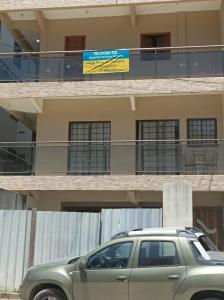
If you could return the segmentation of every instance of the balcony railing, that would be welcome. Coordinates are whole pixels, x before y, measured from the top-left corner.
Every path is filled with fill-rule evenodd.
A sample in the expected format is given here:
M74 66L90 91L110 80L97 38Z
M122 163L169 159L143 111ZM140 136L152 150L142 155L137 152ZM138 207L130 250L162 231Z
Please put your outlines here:
M136 141L81 141L18 143L0 143L0 175L71 175L75 176L86 175L177 175L181 174L190 175L224 174L224 140L160 140L140 140Z
M214 46L178 47L160 48L145 48L129 49L129 72L121 73L98 74L86 75L83 74L83 68L82 55L84 51L34 52L8 53L0 53L0 82L19 82L62 81L73 81L96 80L146 79L155 78L182 78L220 76L224 76L224 45L216 45Z

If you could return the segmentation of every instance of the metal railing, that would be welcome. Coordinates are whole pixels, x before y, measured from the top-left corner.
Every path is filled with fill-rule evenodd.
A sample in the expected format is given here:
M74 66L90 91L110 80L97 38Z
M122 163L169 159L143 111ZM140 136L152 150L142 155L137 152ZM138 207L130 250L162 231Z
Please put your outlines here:
M0 143L0 175L71 175L75 176L88 175L173 175L185 174L188 175L224 174L224 140L139 140L135 141L72 141L50 142L16 143Z
M83 68L82 55L84 51L52 51L42 52L0 53L0 82L53 81L72 81L95 80L143 79L152 78L180 78L224 76L224 45L209 45L207 46L166 47L160 48L137 48L129 49L129 72L121 73L98 74L86 75L83 74ZM90 51L97 51L95 50L87 50Z

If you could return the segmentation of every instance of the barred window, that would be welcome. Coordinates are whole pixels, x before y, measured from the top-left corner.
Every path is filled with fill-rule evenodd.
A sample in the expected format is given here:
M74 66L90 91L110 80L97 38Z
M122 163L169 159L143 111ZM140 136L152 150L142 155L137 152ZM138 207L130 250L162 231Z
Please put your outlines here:
M137 174L175 174L179 172L179 148L177 144L177 140L179 139L179 120L151 120L147 121L137 121L137 139L142 141L137 143Z
M187 134L188 139L193 140L201 140L199 141L190 141L189 144L211 144L215 143L214 139L217 139L217 120L215 119L188 119L187 122L188 136Z
M69 174L76 175L98 175L109 174L110 170L110 143L108 142L111 138L111 122L75 122L70 124L70 136L69 159Z

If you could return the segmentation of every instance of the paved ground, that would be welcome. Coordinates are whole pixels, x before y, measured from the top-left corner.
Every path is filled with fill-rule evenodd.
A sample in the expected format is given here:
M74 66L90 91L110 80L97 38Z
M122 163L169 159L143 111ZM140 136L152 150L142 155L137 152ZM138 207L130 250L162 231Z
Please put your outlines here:
M10 295L7 299L7 297L1 298L1 295L0 298L2 300L19 300L21 299L14 297L13 299Z
M8 299L13 300L19 300L19 294L17 293L0 293L0 299L3 300L10 300Z

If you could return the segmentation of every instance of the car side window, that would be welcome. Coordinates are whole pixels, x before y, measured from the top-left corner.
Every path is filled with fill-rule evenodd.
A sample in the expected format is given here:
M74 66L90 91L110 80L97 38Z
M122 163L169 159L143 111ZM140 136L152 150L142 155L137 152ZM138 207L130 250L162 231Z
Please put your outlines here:
M143 241L140 246L140 248L138 264L139 267L144 267L163 266L170 266L179 265L180 262L175 243L170 241Z
M87 265L88 270L89 269L96 269L117 268L127 268L133 245L133 242L122 242L124 243L120 243L114 244L103 249L98 252L89 258Z

